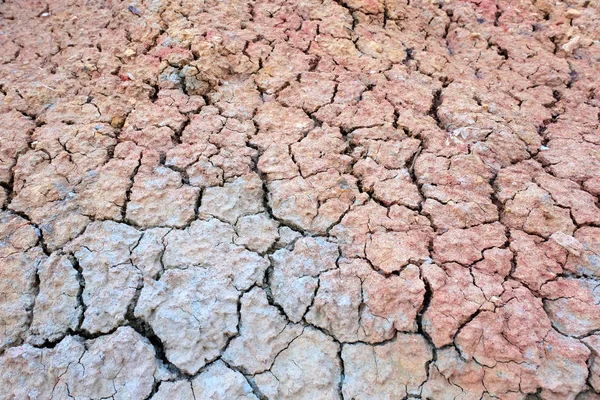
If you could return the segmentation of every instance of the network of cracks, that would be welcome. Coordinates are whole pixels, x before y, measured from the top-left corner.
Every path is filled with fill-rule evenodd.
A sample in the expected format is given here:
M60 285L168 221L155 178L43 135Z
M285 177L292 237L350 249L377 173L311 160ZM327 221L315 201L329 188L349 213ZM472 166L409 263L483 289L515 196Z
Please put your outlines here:
M393 0L134 0L63 0L51 1L0 1L0 399L263 399L598 400L600 396L600 5L594 1L505 0L455 1Z

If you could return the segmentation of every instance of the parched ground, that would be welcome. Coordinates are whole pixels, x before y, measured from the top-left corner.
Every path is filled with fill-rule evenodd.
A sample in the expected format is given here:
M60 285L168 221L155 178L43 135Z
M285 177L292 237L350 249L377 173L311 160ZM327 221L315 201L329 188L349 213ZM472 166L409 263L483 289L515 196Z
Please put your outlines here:
M2 0L0 10L0 399L163 399L202 400L269 399L598 400L600 391L600 5L597 0L479 0L475 1L373 0L75 0Z

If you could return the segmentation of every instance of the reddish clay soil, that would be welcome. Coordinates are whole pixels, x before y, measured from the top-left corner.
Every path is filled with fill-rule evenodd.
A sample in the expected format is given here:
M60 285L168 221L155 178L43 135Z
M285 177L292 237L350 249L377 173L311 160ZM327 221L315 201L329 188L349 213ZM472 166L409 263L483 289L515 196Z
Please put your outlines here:
M600 400L600 3L595 0L222 0L1 0L0 15L0 399L365 400L431 399L436 400Z

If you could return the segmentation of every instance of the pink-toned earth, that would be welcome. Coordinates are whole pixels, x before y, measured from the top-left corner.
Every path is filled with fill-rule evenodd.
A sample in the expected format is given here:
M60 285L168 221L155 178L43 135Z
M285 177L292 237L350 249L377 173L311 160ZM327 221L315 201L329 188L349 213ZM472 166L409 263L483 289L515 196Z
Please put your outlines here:
M123 399L492 400L600 400L600 3L596 0L56 0L2 0L0 10L0 399Z

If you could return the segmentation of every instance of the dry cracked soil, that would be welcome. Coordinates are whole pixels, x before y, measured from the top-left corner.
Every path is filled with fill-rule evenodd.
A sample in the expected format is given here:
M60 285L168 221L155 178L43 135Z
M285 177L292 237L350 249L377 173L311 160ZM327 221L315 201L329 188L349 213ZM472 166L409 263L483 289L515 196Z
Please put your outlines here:
M0 0L0 399L363 400L600 400L600 3L596 0L51 0Z

